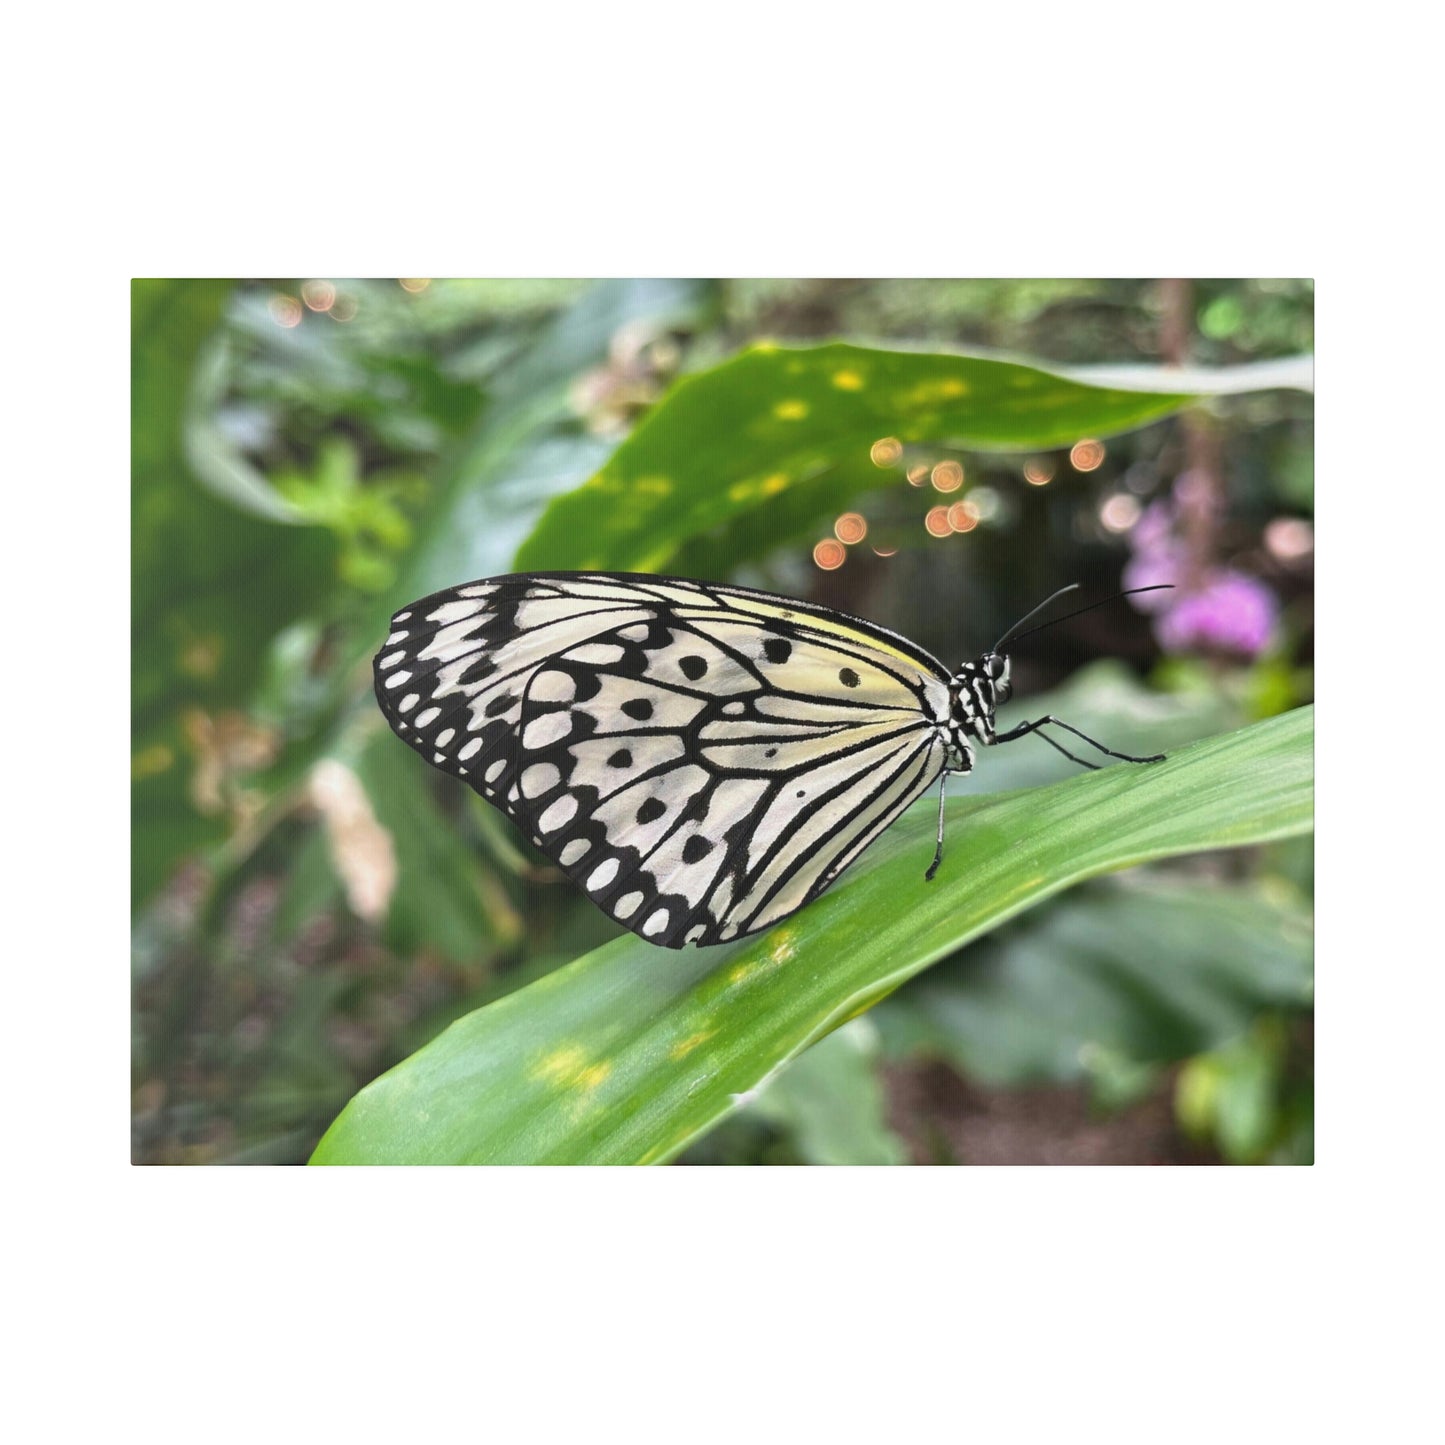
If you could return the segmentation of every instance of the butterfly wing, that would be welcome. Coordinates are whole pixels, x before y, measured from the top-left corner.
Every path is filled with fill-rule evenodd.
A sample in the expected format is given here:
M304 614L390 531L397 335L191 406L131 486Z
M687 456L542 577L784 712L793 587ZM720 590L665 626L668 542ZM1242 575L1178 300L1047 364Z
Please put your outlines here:
M609 915L650 941L672 947L721 942L769 927L816 897L914 800L937 780L946 760L942 729L948 716L947 676L937 662L895 634L833 611L755 591L652 576L568 573L495 578L439 593L399 612L376 662L376 696L397 733L437 766L460 777L513 818Z

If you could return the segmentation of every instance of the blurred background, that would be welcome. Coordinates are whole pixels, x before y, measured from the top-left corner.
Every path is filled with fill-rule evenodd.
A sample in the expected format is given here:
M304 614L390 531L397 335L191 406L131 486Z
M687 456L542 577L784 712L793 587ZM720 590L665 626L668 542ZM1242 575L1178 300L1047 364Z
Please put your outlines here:
M620 934L504 818L393 739L370 697L370 660L393 609L429 591L508 570L550 502L589 479L679 377L707 371L756 341L994 352L1087 377L1092 367L1247 367L1313 351L1313 284L1305 280L311 280L135 282L133 312L133 1159L143 1163L300 1163L354 1091L461 1016ZM1284 367L1141 429L1021 455L876 441L856 498L823 522L780 501L758 525L715 529L683 544L666 570L760 586L852 611L899 630L951 665L974 656L1047 594L1074 581L1091 597L1167 579L1177 591L1099 609L1019 644L1014 693L1126 751L1137 736L1180 743L1295 707L1312 697L1313 411L1307 369ZM1071 890L924 974L805 1054L749 1108L692 1147L681 1163L1307 1163L1312 1161L1312 839L1161 864ZM1068 775L1068 762L1025 742L980 758L971 792L1026 786Z

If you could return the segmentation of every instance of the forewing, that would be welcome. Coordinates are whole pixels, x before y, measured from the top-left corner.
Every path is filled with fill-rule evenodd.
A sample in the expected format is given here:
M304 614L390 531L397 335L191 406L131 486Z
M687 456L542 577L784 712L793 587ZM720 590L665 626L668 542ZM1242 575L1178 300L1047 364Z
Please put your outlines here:
M719 942L770 927L821 893L940 774L945 757L937 723L948 714L942 669L897 637L832 613L764 594L671 579L547 573L474 584L426 600L399 614L377 664L377 691L389 719L407 741L507 812L608 914L648 940L671 947Z

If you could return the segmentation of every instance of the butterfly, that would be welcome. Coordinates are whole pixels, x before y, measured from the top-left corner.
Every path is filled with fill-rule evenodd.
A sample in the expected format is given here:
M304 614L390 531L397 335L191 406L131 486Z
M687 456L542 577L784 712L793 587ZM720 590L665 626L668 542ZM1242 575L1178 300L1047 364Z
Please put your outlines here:
M1028 614L983 655L953 672L896 632L829 608L747 588L647 574L553 571L482 579L436 593L398 611L374 662L375 694L392 729L429 762L464 781L511 818L606 914L651 943L673 948L719 944L772 927L818 897L923 793L939 785L938 838L929 880L943 857L943 803L948 776L971 772L977 749L1036 733L1077 764L1093 767L1040 729L1062 727L1106 755L1135 763L1160 760L1115 753L1051 715L998 734L994 712L1012 693L1005 643L1068 587Z

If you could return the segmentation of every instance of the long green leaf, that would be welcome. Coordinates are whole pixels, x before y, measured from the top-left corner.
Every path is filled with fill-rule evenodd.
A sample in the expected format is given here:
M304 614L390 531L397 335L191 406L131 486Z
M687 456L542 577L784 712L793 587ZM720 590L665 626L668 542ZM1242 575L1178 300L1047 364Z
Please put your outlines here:
M674 387L585 485L554 500L516 557L516 570L555 568L658 570L693 539L756 513L776 531L780 516L789 532L869 487L898 476L869 462L870 444L879 439L1006 450L1065 446L1086 435L1111 435L1165 415L1189 400L1188 395L1095 387L1013 362L990 358L895 351L834 344L807 348L755 347Z
M665 1161L743 1102L789 1059L932 963L1021 911L1083 878L1174 854L1250 844L1309 831L1312 824L1313 711L1306 708L1186 747L1151 767L1117 766L1050 787L953 802L944 865L932 885L922 878L932 847L933 811L924 801L889 831L835 889L772 932L727 947L670 953L631 937L618 940L456 1022L437 1039L358 1094L330 1129L312 1157L315 1163L608 1163Z

